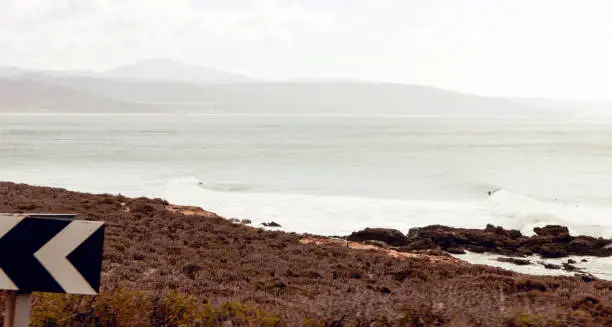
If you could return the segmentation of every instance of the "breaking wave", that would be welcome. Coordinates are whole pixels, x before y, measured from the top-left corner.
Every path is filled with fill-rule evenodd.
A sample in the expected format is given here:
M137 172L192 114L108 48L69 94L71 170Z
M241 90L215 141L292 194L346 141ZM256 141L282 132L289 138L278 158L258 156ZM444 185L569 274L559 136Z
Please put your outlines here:
M519 230L526 234L531 234L534 227L550 224L558 224L567 226L573 234L584 234L599 237L612 237L612 208L570 204L559 201L540 199L516 193L503 189L491 190L491 194L485 191L481 199L470 201L423 201L383 199L336 195L316 195L306 194L249 192L248 185L229 183L205 183L194 177L187 177L177 179L167 184L163 196L168 200L174 203L200 206L226 217L249 218L257 225L263 222L274 221L282 225L283 230L305 233L314 233L324 235L341 235L367 227L381 227L394 228L405 232L412 227L439 224L469 228L483 228L489 223Z

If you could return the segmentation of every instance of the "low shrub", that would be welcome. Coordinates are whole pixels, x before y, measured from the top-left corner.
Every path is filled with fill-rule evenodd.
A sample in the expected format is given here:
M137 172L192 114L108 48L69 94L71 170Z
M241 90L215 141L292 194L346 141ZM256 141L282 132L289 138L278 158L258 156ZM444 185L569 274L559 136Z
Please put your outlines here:
M260 326L271 327L280 326L280 319L278 315L267 312L250 302L245 303L229 302L216 306L209 303L199 303L195 297L177 292L171 291L164 295L155 295L125 288L118 288L113 290L105 291L94 297L45 293L35 294L33 298L31 317L31 326L49 327L54 326L102 326L106 327L125 326L139 327L143 326L218 326L230 321L233 326Z

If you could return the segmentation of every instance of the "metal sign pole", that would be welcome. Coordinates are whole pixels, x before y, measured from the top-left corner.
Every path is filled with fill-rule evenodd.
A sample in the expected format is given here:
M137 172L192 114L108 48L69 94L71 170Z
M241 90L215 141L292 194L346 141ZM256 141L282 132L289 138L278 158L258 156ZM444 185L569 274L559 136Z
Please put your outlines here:
M3 327L14 327L15 306L16 304L16 295L15 291L8 291L6 294L6 303L4 319Z
M8 291L7 294L6 303L6 307L3 327L28 327L29 325L31 306L31 293L18 293L14 291Z
M20 294L19 292L16 296L15 306L14 313L14 323L13 327L28 327L30 322L31 300L31 293L26 293Z

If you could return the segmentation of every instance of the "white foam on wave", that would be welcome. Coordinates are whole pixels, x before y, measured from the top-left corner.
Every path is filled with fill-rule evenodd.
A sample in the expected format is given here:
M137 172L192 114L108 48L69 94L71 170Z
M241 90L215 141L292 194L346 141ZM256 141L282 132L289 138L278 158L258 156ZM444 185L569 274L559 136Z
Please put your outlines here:
M541 263L560 265L572 258L576 263L572 265L598 278L612 280L612 257L602 258L598 258L582 256L573 256L569 258L545 259L538 256L532 256L524 258L531 261L532 265L518 265L506 262L497 261L497 258L503 257L508 258L503 256L495 254L481 254L468 252L465 254L452 256L471 263L492 266L514 271L525 274L535 275L554 276L562 275L573 276L578 272L572 272L560 269L556 270L552 269L546 269Z
M227 192L248 191L252 188L247 184L236 182L226 181L222 182L208 183L200 181L198 184L200 188L214 191Z
M589 205L583 205L568 203L558 200L549 201L526 196L514 193L507 190L500 190L492 194L489 202L491 216L506 223L505 228L515 228L527 235L533 234L533 228L552 224L567 226L573 235L589 235L597 237L612 237L612 208L608 208Z
M342 196L330 196L278 193L223 192L201 188L197 179L189 177L176 180L168 184L164 196L168 201L179 204L197 205L226 217L248 218L258 225L264 222L274 221L280 224L283 230L304 233L314 233L324 235L346 234L367 227L380 227L395 228L406 232L410 227L434 224L457 225L476 228L483 228L487 222L485 206L464 202L413 201L382 199L376 199Z
M559 224L568 226L573 234L581 234L602 237L612 237L612 223L606 219L612 214L612 208L600 208L574 205L540 200L503 190L499 190L488 197L475 201L421 201L377 199L343 196L329 196L282 193L252 193L241 191L232 192L205 188L206 184L191 176L175 180L168 184L163 195L170 202L188 205L197 205L226 217L248 218L258 225L264 222L274 221L280 224L283 230L304 233L312 233L324 235L333 235L346 234L367 227L379 227L394 228L404 232L413 227L437 224L469 228L484 228L488 223L521 230L524 234L532 234L532 228L549 224Z

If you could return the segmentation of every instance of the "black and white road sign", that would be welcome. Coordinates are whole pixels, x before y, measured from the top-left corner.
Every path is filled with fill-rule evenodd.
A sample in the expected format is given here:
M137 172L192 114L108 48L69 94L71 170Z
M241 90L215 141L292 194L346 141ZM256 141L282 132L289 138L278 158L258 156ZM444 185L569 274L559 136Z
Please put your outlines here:
M49 292L94 295L99 291L104 233L104 222L74 220L42 215L0 215L0 289L13 290L23 292Z

